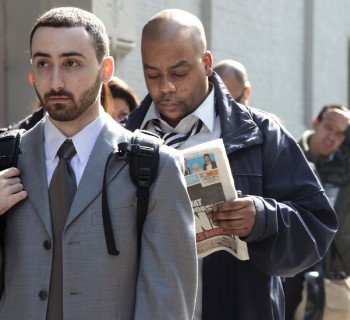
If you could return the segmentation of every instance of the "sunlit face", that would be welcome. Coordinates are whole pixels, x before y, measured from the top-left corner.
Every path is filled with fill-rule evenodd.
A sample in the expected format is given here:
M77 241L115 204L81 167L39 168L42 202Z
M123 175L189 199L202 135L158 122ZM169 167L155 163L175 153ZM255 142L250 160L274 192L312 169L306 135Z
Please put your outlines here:
M204 100L208 94L209 90L207 76L211 76L211 53L199 54L192 44L180 37L168 41L161 41L144 39L142 45L142 56L145 80L147 88L156 108L164 120L170 125L174 127L186 116L194 111Z
M101 67L97 59L95 51L90 36L83 27L63 28L41 27L35 32L32 43L32 70L35 89L40 100L45 109L53 120L60 121L72 121L78 118L83 114L91 107L98 107L98 98L101 85Z
M345 139L344 131L339 130L335 124L326 119L323 119L319 122L317 121L314 126L315 133L312 138L312 143L313 151L316 156L328 156L337 150Z
M121 98L114 98L113 101L113 107L110 113L111 113L112 118L118 122L120 122L126 118L130 113L130 109L129 106L125 100Z

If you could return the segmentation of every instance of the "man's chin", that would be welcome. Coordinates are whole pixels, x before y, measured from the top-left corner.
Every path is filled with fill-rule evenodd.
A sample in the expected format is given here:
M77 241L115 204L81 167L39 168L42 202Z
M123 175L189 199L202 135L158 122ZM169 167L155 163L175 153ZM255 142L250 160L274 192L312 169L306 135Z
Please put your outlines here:
M75 120L78 117L75 117L71 114L65 112L61 113L55 112L48 112L50 119L51 119L55 121L62 122L67 122Z

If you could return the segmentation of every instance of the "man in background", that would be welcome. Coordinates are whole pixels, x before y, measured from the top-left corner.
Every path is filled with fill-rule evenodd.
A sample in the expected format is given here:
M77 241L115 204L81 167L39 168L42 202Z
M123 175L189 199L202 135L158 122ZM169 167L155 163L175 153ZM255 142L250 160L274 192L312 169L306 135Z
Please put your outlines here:
M248 75L245 67L240 62L229 59L218 61L218 63L212 68L221 78L225 84L225 85L236 102L241 103L245 105L249 105L249 97L251 94L251 85L248 79Z
M322 274L345 275L350 275L350 196L350 112L345 106L337 104L330 104L324 106L316 117L312 119L312 130L306 130L299 139L298 142L306 157L310 164L315 168L315 172L318 176L326 193L335 209L338 219L338 231L325 258L320 266ZM285 295L286 299L286 320L293 320L296 309L301 300L302 287L304 280L304 273L301 273L292 278L286 278L284 282ZM323 305L317 305L315 309L308 311L314 313L323 311Z

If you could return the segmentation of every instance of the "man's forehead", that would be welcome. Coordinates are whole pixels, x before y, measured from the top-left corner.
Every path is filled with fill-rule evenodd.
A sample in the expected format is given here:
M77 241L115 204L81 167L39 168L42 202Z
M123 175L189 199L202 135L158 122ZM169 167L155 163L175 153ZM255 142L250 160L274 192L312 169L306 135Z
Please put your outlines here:
M38 28L35 32L33 36L32 42L32 46L42 41L59 45L64 45L66 41L77 42L77 43L84 42L88 42L92 44L90 34L82 27L52 27L44 26ZM63 37L65 41L62 41L62 43L57 43L57 40L62 40Z
M48 54L48 55L55 54L63 55L69 52L74 52L80 54L82 54L88 50L94 50L93 44L90 36L83 27L74 27L70 28L64 27L57 28L53 27L39 27L33 36L32 47L32 56L35 56L37 52Z

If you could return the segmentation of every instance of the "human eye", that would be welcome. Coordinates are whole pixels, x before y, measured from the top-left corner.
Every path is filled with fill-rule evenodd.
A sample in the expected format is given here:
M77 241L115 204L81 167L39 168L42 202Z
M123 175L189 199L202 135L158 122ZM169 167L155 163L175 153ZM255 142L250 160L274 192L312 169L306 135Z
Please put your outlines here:
M147 76L147 78L152 79L157 79L159 76L159 74L155 73L148 73Z
M336 135L337 138L341 139L345 137L345 132L341 131L337 131L335 135Z
M69 67L76 67L80 65L77 61L70 60L66 62L66 66Z
M37 61L35 65L39 68L44 68L48 66L48 63L47 62L43 60L38 60L40 61Z
M332 126L327 123L328 124L324 124L324 127L326 131L332 132L333 130Z
M179 78L184 77L186 76L188 72L187 69L176 69L178 70L174 70L173 75L174 77L178 77Z

